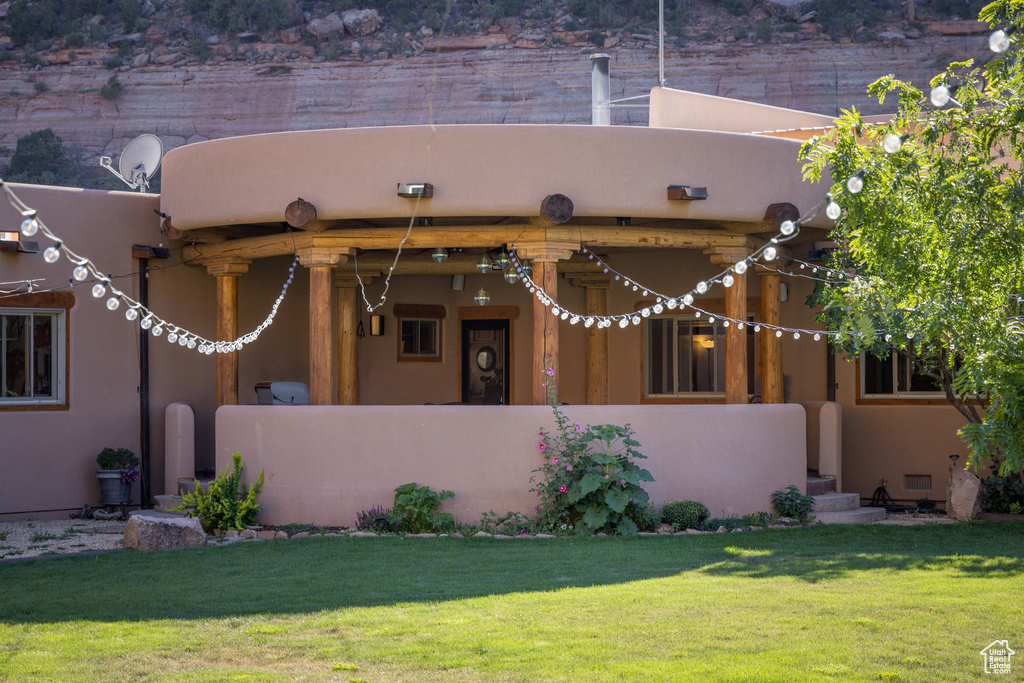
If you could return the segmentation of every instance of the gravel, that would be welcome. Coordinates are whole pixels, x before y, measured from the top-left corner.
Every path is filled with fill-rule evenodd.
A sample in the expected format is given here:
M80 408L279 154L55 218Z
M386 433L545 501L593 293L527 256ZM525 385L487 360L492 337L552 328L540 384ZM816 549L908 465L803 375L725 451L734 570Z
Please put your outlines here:
M65 520L52 521L0 522L0 561L11 559L92 551L120 549L126 523L121 521Z

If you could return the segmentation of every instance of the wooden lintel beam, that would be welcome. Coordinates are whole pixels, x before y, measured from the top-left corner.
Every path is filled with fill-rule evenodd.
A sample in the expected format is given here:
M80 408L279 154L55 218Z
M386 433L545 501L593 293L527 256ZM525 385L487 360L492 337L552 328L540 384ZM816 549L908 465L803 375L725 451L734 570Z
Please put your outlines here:
M453 248L492 248L509 243L571 242L595 248L648 248L703 249L720 246L754 246L747 236L719 231L708 231L665 227L654 230L639 227L586 225L558 226L551 228L517 225L474 225L468 226L415 227L403 247L409 249L431 249L438 246ZM331 249L357 248L363 250L395 250L407 233L407 228L356 228L352 229L333 229L318 233L302 232L240 238L217 244L190 245L183 247L183 258L189 262L203 263L207 260L226 255L255 259L294 253L302 248L319 247ZM190 232L182 238L188 242Z

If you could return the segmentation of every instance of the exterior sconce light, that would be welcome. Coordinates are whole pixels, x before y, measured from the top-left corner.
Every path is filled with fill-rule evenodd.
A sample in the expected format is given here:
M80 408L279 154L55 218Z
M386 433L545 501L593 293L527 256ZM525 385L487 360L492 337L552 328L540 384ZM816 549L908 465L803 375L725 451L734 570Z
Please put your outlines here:
M406 198L432 198L433 194L433 187L430 183L397 183L397 192L398 196Z
M490 294L484 289L482 288L475 294L474 299L478 305L483 306L487 304L490 300Z
M481 258L476 265L477 269L480 273L485 274L491 270L493 263L490 257L485 253Z
M699 200L705 200L708 198L707 187L693 187L686 185L669 185L667 189L667 198L670 200L684 200L688 201Z
M433 260L438 263L441 263L447 260L449 256L449 253L447 249L443 247L438 247L433 250L432 255Z
M955 468L958 458L959 460L959 455L957 454L950 454L949 458Z
M384 336L384 315L372 315L370 319L370 336Z
M39 249L38 242L33 241L21 240L21 234L16 231L0 231L0 251L11 252L38 253Z

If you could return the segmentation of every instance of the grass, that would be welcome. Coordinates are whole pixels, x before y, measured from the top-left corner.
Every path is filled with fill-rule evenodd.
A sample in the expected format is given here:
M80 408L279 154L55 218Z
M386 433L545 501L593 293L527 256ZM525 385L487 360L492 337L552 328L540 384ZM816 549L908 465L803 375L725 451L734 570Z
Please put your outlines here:
M119 553L0 564L0 680L149 681L587 681L957 681L983 678L979 651L996 639L1008 639L1015 650L1022 646L1019 605L1024 604L1024 526L990 522L916 527L826 527L716 535L532 540L311 538L157 553Z

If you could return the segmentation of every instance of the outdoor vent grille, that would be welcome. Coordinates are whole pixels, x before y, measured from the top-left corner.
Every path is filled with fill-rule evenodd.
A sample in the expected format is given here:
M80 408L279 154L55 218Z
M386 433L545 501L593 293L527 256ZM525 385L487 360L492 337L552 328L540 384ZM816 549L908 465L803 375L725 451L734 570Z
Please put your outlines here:
M905 482L904 487L905 490L916 490L929 491L932 487L932 479L931 475L904 475Z

